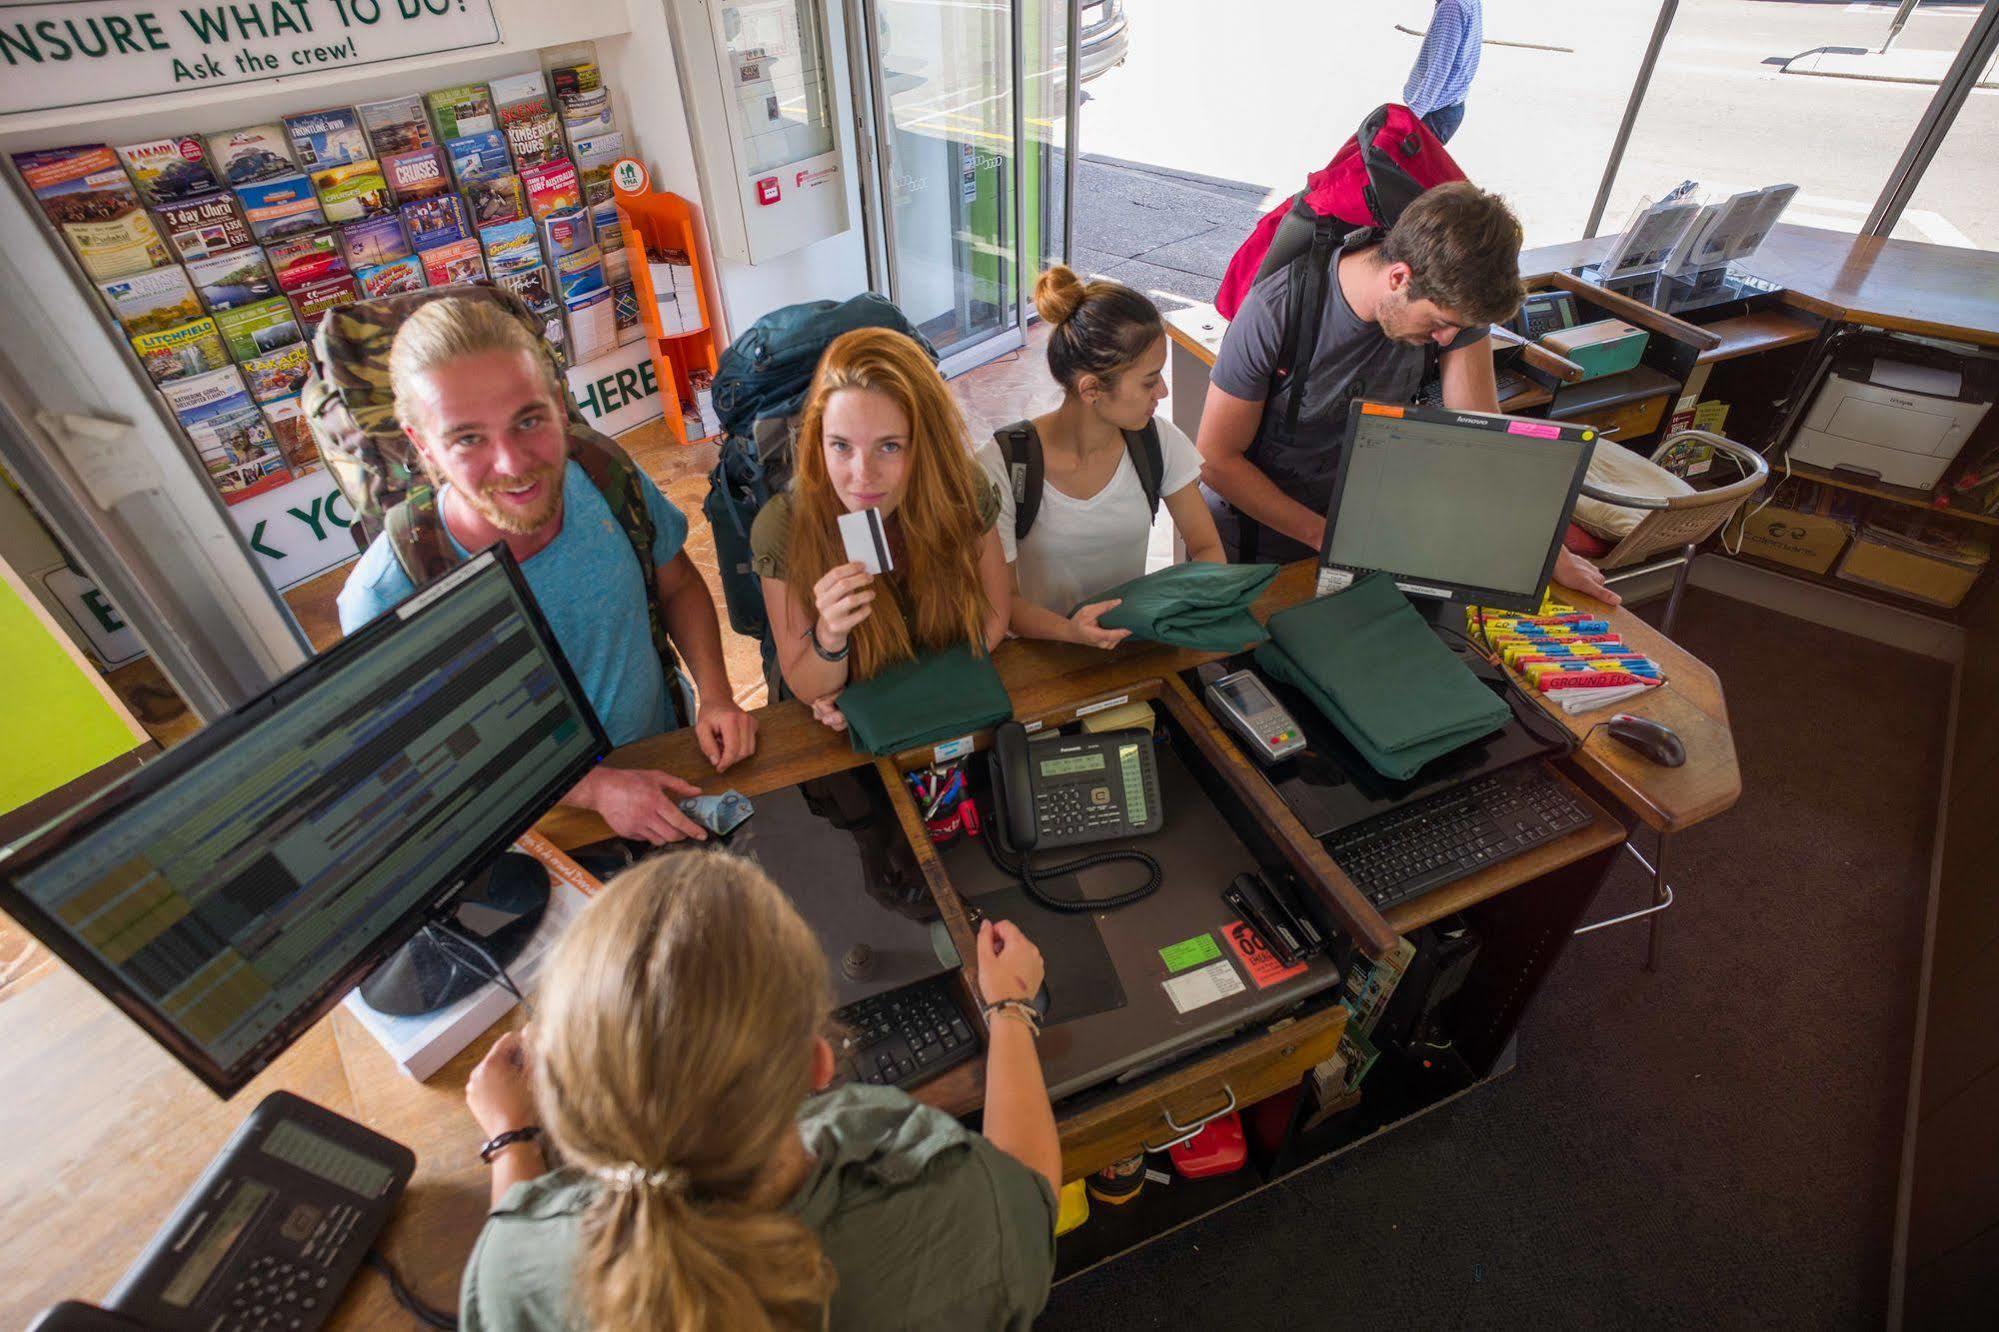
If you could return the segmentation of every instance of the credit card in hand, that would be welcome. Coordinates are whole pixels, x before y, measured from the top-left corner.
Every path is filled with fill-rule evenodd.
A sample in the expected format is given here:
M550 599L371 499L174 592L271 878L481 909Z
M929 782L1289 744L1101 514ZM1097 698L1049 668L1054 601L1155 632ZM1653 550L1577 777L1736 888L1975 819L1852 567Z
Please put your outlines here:
M862 565L869 573L879 575L893 569L879 509L868 509L839 515L838 520L847 558Z

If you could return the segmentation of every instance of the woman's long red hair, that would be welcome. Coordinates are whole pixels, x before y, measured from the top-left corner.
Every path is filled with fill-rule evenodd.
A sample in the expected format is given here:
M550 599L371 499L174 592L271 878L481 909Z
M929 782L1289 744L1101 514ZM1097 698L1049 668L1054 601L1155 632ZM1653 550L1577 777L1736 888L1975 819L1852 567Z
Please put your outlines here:
M969 642L982 651L989 604L979 574L981 491L991 485L965 446L965 423L946 385L923 349L907 336L887 329L858 329L835 338L822 357L795 442L791 527L786 562L791 587L809 605L811 590L830 568L848 561L837 531L837 516L846 511L831 483L824 451L824 411L831 394L847 388L883 393L900 407L909 423L907 480L903 496L888 519L900 536L894 571L878 579L870 614L851 633L853 679L864 679L913 656Z

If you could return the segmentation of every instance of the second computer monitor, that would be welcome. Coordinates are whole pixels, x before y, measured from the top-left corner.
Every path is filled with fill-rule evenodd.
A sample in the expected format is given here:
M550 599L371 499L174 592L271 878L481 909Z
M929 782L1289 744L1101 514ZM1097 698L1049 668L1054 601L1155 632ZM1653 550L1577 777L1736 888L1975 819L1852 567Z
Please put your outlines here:
M1329 509L1321 564L1331 570L1390 573L1409 594L1526 611L1539 609L1597 434L1586 426L1459 411L1356 402L1340 448L1338 476Z

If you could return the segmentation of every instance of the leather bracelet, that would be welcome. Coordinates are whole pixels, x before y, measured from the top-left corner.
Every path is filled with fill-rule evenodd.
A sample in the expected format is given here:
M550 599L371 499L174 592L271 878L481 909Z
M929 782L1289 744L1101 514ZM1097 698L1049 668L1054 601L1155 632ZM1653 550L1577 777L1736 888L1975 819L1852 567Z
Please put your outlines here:
M830 663L837 663L843 661L848 657L851 647L851 641L836 652L828 650L817 637L815 624L808 629L808 635L813 649L819 658Z
M982 1010L989 1027L994 1015L1011 1016L1029 1028L1031 1036L1038 1038L1041 1026L1039 1015L1028 1000L1017 998L1007 998L985 1004Z
M530 1125L505 1131L493 1137L479 1149L480 1160L490 1165L499 1153L509 1147L524 1142L537 1142L544 1132L540 1126Z

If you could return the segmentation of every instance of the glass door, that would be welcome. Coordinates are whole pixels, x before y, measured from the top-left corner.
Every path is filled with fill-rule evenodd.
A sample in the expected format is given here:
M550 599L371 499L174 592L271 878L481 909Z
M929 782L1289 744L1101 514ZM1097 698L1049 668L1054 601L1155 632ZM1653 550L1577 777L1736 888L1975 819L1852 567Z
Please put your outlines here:
M1020 345L1025 306L1021 269L1065 252L1068 6L1060 0L858 0L853 47L864 122L863 151L874 159L861 174L869 193L870 255L875 282L929 338L952 374Z

